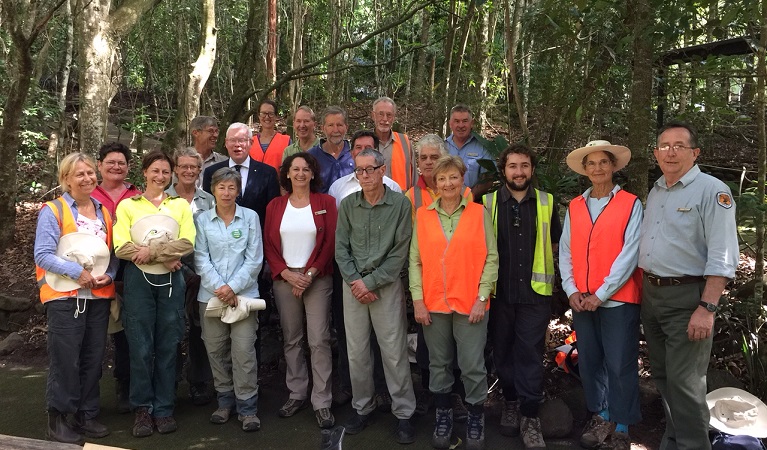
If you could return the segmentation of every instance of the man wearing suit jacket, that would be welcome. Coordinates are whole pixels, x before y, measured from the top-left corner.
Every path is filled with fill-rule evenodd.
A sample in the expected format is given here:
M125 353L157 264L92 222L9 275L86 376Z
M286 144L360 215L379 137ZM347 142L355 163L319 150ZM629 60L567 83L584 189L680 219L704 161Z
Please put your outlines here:
M212 165L205 170L203 178L203 190L211 194L211 179L216 170L226 167L231 167L239 169L242 179L242 191L237 200L237 204L255 211L258 215L262 229L264 225L266 208L269 202L280 195L279 185L276 171L271 166L251 159L248 154L252 139L252 131L245 123L234 123L229 126L226 134L225 145L229 155L229 159Z

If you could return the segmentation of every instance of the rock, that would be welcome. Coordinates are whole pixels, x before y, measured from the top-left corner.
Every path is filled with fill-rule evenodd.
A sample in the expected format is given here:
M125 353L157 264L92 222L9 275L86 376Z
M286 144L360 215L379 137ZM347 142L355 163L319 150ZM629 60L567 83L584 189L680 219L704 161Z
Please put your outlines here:
M10 313L0 310L0 331L10 331L9 320Z
M4 356L9 354L13 352L22 346L24 342L24 340L19 334L14 332L7 336L0 344L0 356Z
M582 385L577 385L577 386L560 394L560 399L567 405L570 410L574 420L585 423L587 421L591 418L591 414L586 407L585 396Z
M28 323L30 318L36 313L33 307L24 311L17 312L13 312L9 313L8 318L8 331L18 331L24 328L24 326Z
M717 369L710 369L707 375L707 386L708 392L724 387L733 387L741 389L745 388L744 383L728 371Z
M540 406L539 413L539 417L541 420L541 427L544 438L562 438L567 436L573 431L573 414L563 399L556 398L547 400Z
M0 294L0 310L11 312L24 311L33 307L34 306L33 301L28 298L17 297L13 297L6 295Z

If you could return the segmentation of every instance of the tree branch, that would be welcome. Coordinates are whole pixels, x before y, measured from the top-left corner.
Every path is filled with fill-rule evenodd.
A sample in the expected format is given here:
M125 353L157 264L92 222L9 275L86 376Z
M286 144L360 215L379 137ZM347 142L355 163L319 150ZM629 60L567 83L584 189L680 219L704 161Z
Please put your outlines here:
M157 6L163 0L125 0L109 15L110 29L114 36L120 39L126 36L143 14Z
M36 24L30 35L28 39L30 43L34 41L42 30L46 27L48 23L55 13L67 0L59 0L57 4Z

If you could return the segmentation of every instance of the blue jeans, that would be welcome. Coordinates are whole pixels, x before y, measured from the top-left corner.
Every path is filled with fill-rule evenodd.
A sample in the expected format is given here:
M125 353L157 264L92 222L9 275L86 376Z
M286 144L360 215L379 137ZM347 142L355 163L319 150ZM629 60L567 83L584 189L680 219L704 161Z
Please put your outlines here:
M578 357L578 365L586 399L586 407L594 413L607 409L611 421L627 425L638 423L641 419L638 380L639 324L640 308L639 304L624 304L620 306L607 308L599 307L595 311L573 312L573 322L577 337Z
M46 395L47 409L66 414L83 413L86 419L91 419L97 416L100 410L99 393L99 383L102 373L101 366L105 349L110 300L106 299L82 299L68 298L46 302L45 307L48 324L47 346L50 361ZM86 309L75 318L74 314L79 301L80 310Z
M131 262L125 269L124 299L123 308L123 323L129 343L130 359L130 401L132 409L145 406L154 417L166 417L174 414L177 346L183 337L185 322L184 300L185 294L185 283L181 271L160 275L144 273Z

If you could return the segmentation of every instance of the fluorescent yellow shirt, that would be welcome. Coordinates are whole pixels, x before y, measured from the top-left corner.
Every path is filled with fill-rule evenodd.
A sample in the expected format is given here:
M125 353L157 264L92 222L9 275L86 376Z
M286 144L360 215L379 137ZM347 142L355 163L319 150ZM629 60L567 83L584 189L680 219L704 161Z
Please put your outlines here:
M165 214L177 221L179 225L179 234L178 239L185 239L194 245L196 234L192 213L187 201L180 197L166 197L158 208L142 195L137 195L121 202L117 207L116 214L117 220L113 229L113 242L116 250L131 240L130 230L133 224L145 216L155 214Z

